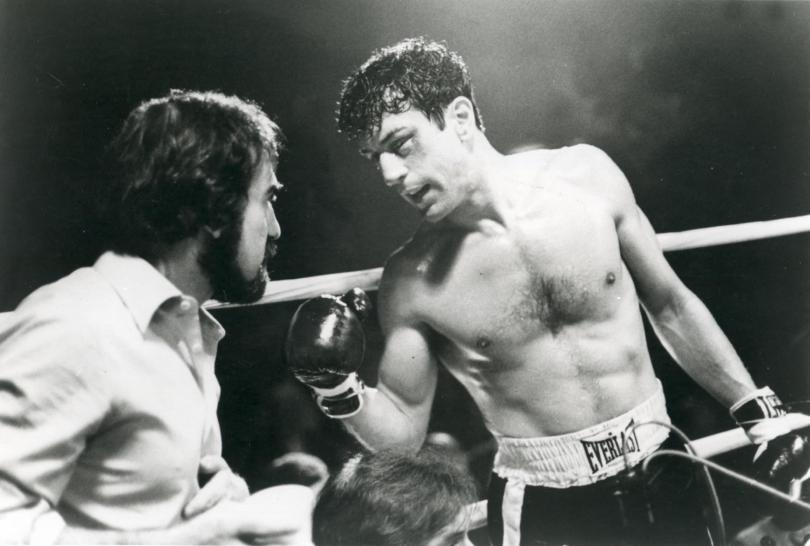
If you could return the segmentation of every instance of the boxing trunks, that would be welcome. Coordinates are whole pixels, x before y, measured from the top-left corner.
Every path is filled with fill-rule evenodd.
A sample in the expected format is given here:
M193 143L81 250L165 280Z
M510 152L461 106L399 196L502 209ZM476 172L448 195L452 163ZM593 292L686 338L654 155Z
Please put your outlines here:
M495 435L498 446L489 491L488 526L492 545L515 546L519 544L565 544L569 545L650 544L650 533L662 536L656 544L705 543L706 531L699 500L692 501L683 496L698 494L692 468L682 461L667 460L655 465L656 470L666 467L666 471L644 481L627 479L627 470L634 467L659 448L675 448L678 442L669 441L668 416L660 382L654 394L628 412L592 427L564 435L536 438L514 438ZM652 500L663 512L659 514L650 514Z

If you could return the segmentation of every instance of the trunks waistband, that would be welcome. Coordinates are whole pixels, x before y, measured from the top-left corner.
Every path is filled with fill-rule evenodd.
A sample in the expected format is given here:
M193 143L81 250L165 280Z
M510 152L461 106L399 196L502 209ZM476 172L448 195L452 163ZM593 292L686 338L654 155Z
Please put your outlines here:
M669 431L668 427L652 424L643 426L639 424L655 421L670 423L662 387L659 381L654 394L630 411L604 422L576 432L555 436L532 438L517 438L495 435L498 447L493 467L495 473L510 481L517 480L527 485L560 488L592 484L616 475L628 466L634 466L654 451L668 438ZM627 461L622 453L626 445Z

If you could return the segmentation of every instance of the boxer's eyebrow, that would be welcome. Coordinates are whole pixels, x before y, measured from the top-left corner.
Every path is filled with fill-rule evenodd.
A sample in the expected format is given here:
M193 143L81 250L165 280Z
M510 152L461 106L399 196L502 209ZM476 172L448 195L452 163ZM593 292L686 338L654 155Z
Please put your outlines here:
M403 139L412 136L413 132L410 127L398 126L391 129L386 132L377 145L361 147L360 154L367 159L373 161L377 161L382 151L387 151L388 148L392 141L397 141L397 139Z
M387 132L384 137L380 139L379 147L385 149L391 141L400 136L409 130L407 127L400 126L393 129Z

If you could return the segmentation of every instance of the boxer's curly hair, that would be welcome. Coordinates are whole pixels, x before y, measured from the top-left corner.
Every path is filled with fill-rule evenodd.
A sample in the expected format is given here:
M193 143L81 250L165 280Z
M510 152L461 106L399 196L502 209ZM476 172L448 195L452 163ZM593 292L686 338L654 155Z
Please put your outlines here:
M443 114L446 107L458 96L465 96L472 102L476 124L483 131L484 126L475 101L470 76L466 65L460 55L449 50L445 44L421 37L404 39L393 45L375 50L366 62L343 82L337 114L338 129L352 139L368 139L379 127L383 113L400 113L412 107L424 113L441 128L444 128Z
M105 164L105 186L100 212L108 230L109 245L112 250L151 259L166 246L197 235L203 226L215 230L240 225L250 184L265 154L274 164L282 147L283 137L279 127L253 102L215 92L173 90L166 96L145 101L133 110L108 148Z

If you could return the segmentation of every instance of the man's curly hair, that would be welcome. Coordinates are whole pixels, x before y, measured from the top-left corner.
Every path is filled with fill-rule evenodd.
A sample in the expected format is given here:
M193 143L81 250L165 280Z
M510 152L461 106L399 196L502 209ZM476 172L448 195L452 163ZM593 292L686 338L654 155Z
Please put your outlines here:
M107 151L106 180L101 213L108 226L110 248L115 251L151 259L161 248L197 234L203 226L213 230L237 226L241 221L250 183L266 154L273 163L277 160L283 139L280 129L254 102L216 92L172 90L167 96L145 101L131 112Z
M378 130L384 113L400 113L412 107L424 113L441 128L444 128L443 114L446 107L458 96L465 96L472 102L477 126L483 131L483 124L475 101L469 72L461 56L449 50L445 44L420 37L406 39L387 47L375 50L367 61L343 82L338 112L338 129L352 139L368 139Z

